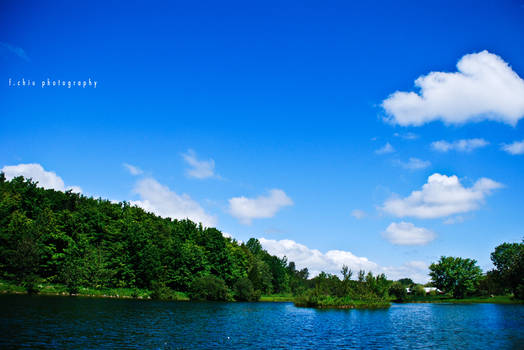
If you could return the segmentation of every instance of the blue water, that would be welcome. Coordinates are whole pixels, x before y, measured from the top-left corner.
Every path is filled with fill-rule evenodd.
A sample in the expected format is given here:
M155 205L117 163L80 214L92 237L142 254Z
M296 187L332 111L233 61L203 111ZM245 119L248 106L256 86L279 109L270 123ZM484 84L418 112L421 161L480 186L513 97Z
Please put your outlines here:
M389 310L319 310L294 307L293 303L197 303L62 297L2 295L0 299L0 348L22 347L33 348L154 348L159 349L230 348L234 349L259 348L326 349L330 348L453 349L524 349L524 305L471 304L467 305L441 304L415 304L393 305Z

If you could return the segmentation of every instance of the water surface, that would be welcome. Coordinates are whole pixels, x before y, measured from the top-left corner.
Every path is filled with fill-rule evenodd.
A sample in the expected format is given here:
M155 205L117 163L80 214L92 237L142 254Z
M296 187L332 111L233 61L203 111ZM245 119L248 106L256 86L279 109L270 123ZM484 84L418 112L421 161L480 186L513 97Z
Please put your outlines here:
M0 299L0 348L12 347L45 348L145 348L166 349L189 348L231 348L235 349L254 348L289 348L298 349L357 348L426 349L430 348L449 349L465 348L472 349L524 349L524 305L468 304L464 305L448 304L415 304L393 305L389 310L320 310L295 307L292 303L199 303L69 297L2 295Z

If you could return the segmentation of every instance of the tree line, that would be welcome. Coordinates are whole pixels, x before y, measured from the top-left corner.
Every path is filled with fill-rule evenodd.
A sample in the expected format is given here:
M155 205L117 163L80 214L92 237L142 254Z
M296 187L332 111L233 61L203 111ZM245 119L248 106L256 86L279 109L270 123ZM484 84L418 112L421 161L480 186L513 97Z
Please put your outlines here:
M136 288L150 290L152 297L162 299L176 299L176 292L185 292L192 300L230 300L257 301L262 294L295 294L299 304L320 306L341 304L361 300L368 304L379 305L388 298L405 299L406 286L414 287L413 281L405 279L393 283L383 274L377 276L360 270L355 276L346 266L341 271L342 278L323 272L310 279L308 269L297 269L295 263L269 254L256 239L252 238L245 243L224 236L215 228L206 228L189 220L174 220L157 216L127 202L113 203L107 200L91 198L70 191L64 192L41 188L32 180L18 177L9 181L0 172L0 278L23 286L30 292L37 292L39 284L46 283L64 284L72 295L82 287L99 288ZM474 260L450 257L444 257L430 266L432 285L458 298L470 295L513 293L516 298L524 298L524 243L505 243L498 246L491 256L495 269L484 275Z
M114 203L107 200L90 198L70 191L64 192L41 188L32 180L18 177L9 181L0 172L0 268L1 278L23 285L29 291L36 291L39 283L57 283L66 285L71 294L76 293L80 287L103 288L138 288L151 290L154 297L169 299L175 291L185 292L194 299L218 299L257 300L261 294L280 293L298 293L305 289L309 274L307 269L297 270L294 263L267 253L256 238L244 243L225 237L215 228L206 228L189 220L173 220L169 218L162 218L126 202Z

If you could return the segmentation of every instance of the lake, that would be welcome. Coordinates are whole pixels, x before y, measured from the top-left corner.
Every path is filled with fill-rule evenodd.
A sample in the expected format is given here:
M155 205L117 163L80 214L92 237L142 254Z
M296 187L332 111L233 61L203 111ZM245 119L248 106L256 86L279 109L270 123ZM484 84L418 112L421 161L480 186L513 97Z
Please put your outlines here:
M386 310L320 310L295 307L292 303L211 303L167 302L139 300L15 295L0 295L0 348L16 347L39 348L153 348L157 349L200 348L231 348L235 349L254 348L291 348L295 349L344 348L480 349L524 349L524 305L468 304L397 304Z

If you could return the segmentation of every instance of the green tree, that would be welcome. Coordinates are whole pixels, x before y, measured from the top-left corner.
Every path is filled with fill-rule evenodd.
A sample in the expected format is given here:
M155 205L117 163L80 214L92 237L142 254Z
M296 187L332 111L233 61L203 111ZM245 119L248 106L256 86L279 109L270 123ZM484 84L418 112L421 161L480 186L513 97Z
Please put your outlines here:
M491 253L491 259L496 268L496 273L502 285L508 288L513 292L515 297L520 299L524 299L524 243L503 243L495 248L494 252Z
M228 293L229 291L224 281L218 277L211 275L206 275L198 278L193 281L190 288L190 297L192 300L203 301L207 300L210 301L224 301L228 300Z
M452 257L448 257L442 256L438 262L430 265L430 275L432 279L432 284L439 289L445 292L450 293L456 298L464 298L466 295L474 293L477 289L482 275L482 270L477 266L476 261L468 258Z
M257 301L260 297L260 291L255 291L251 282L249 278L243 277L236 281L233 287L234 295L235 300L240 301Z
M405 301L407 297L407 293L406 288L401 282L397 281L392 283L389 289L389 293L390 295L395 297L395 300L400 302Z

